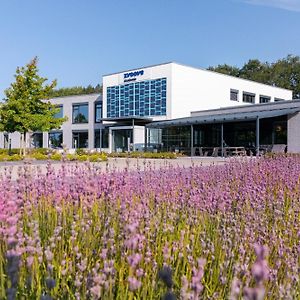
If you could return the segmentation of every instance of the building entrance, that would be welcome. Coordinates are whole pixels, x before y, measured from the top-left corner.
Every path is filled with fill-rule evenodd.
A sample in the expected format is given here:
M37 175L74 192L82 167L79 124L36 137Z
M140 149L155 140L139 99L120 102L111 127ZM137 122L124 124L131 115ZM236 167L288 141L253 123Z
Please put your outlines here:
M112 148L113 152L121 152L132 151L133 139L132 129L117 129L112 130Z

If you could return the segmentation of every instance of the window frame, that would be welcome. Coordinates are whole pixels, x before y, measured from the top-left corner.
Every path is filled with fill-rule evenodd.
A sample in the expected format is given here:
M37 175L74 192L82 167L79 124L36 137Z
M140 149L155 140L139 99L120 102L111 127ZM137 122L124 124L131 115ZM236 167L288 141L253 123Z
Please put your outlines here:
M230 89L230 101L240 102L239 101L239 90L234 89ZM232 99L232 95L235 94L236 95L236 99Z
M260 104L265 103L270 103L271 101L271 96L261 95L259 95L259 102ZM262 101L264 102L260 101L263 99L268 99L268 101Z
M72 124L85 124L89 123L89 103L87 102L83 102L85 103L73 103L72 106ZM77 115L81 114L80 113L80 107L82 106L87 106L87 120L83 122L75 122L75 119L74 114L75 110L78 110L78 114ZM83 114L82 115L85 117Z
M97 103L96 101L94 105L95 113L95 123L102 123L103 111L103 102L101 101L97 101ZM101 106L100 110L101 108L100 118L98 121L97 116L97 107L98 105L102 105Z
M255 104L255 102L256 94L254 93L243 91L243 95L242 102L244 103ZM253 101L249 102L251 101L247 101L243 100L245 99L245 96L252 97L253 97Z

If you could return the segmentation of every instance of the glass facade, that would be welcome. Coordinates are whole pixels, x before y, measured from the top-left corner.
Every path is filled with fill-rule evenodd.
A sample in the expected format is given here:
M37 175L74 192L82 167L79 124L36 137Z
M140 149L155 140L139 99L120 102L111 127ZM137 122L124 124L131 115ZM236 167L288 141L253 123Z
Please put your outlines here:
M190 151L191 141L191 127L189 126L176 126L172 127L162 128L161 143L161 149L159 150L165 151L169 151L174 152L179 151L184 153L188 153Z
M88 103L83 103L85 104L74 104L73 107L73 115L72 117L73 123L88 123Z
M129 116L162 116L166 115L166 104L167 82L167 78L159 78L161 79L150 80L120 85L107 88L107 117L111 118Z
M97 148L109 148L109 129L107 128L103 128L105 129L96 129L94 135L94 147ZM101 138L101 145L100 142L100 136Z
M72 134L73 148L88 148L88 131L73 131Z
M49 147L52 148L60 148L62 147L63 139L63 135L62 131L56 131L54 132L49 132L48 138L49 142Z
M43 146L43 133L40 132L36 132L32 134L32 146L35 148L42 148Z
M56 118L63 118L63 105L59 105L56 107L60 110L53 116Z
M96 102L95 105L95 121L96 123L100 123L102 118L102 102Z

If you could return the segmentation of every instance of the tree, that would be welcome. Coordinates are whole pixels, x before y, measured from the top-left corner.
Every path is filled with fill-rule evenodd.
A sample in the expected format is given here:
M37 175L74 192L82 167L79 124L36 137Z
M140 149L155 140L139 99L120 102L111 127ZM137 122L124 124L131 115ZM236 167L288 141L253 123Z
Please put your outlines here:
M52 91L51 92L49 96L52 97L59 97L66 96L79 95L92 94L97 93L101 94L102 92L102 86L99 85L99 84L94 87L92 85L88 85L87 87L78 86L55 89Z
M221 65L216 66L218 67L213 67L211 66L207 69L209 70L224 74L232 76L239 77L239 71L240 71L238 67L232 66L225 64Z
M257 59L252 59L245 63L243 67L239 68L225 64L214 67L210 67L207 69L221 73L243 78L278 87L289 89L293 91L293 99L300 99L300 56L288 55L286 58L280 59L273 63L265 62L261 62Z
M66 118L55 118L55 114L60 110L56 106L47 101L50 93L56 85L56 79L49 84L45 84L47 78L40 77L38 74L38 69L37 65L38 61L37 57L36 57L24 67L19 67L16 69L15 80L7 90L5 90L5 98L0 110L0 131L13 132L20 132L20 154L22 154L21 148L23 151L23 155L26 155L26 137L27 133L38 131L47 131L59 128Z

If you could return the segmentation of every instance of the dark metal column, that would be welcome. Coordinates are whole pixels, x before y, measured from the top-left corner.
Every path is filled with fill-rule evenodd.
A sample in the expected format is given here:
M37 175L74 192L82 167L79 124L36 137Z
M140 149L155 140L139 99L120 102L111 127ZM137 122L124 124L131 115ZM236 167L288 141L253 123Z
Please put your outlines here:
M256 119L256 156L259 156L259 152L260 144L259 146L260 136L260 132L259 134L260 128L260 121L258 116Z
M100 128L99 131L99 140L100 138L99 142L100 152L102 152L102 128Z
M193 125L191 125L191 156L194 156L194 144L193 146L194 142L194 134Z
M224 157L224 132L223 123L221 123L221 156Z
M144 144L145 142L144 147L144 152L147 152L147 143L148 135L147 137L148 130L146 126L144 128Z

